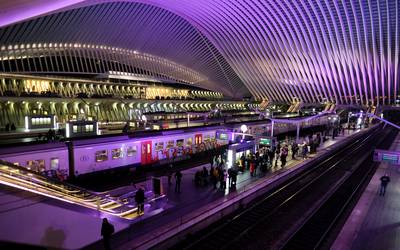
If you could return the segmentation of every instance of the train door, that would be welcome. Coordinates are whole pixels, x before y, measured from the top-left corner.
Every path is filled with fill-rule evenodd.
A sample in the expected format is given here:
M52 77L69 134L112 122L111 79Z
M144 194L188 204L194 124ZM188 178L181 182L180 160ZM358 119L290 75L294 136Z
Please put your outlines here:
M195 144L198 145L202 143L202 134L195 134Z
M152 161L152 142L150 141L146 141L141 143L141 164L143 165L150 164Z

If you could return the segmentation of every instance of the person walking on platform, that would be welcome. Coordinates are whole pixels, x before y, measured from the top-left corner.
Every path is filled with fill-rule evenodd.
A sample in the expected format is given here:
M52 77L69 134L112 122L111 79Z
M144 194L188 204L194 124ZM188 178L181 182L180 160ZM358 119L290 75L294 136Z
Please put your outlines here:
M144 213L144 203L145 197L144 190L141 188L139 188L136 193L135 196L135 201L137 205L137 214Z
M381 184L379 195L382 196L384 196L386 191L386 188L388 184L390 181L390 176L389 178L388 174L386 174L380 178Z
M180 189L181 185L182 173L178 170L175 174L176 183L175 184L175 192L180 193L181 191Z
M101 235L103 238L103 243L104 247L106 250L110 250L111 249L110 240L111 236L114 232L114 227L112 224L108 222L107 218L103 218L103 220L101 230Z

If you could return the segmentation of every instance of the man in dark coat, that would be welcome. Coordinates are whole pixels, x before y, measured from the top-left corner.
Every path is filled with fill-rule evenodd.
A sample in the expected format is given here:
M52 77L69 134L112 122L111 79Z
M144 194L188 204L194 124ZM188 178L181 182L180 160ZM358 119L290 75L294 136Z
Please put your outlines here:
M141 188L139 188L135 195L135 201L137 205L137 213L139 214L143 212L144 212L144 203L145 197L144 190Z
M106 250L110 250L111 249L110 240L111 236L114 232L114 226L110 223L108 222L107 218L103 218L103 220L101 230L101 236L103 237L103 241L104 247Z
M181 183L182 175L180 171L178 170L175 174L176 183L175 184L175 192L176 192L180 193L181 191L180 192Z
M381 186L379 194L380 196L384 196L385 194L387 185L390 181L390 176L389 178L388 174L386 174L380 178L381 184Z

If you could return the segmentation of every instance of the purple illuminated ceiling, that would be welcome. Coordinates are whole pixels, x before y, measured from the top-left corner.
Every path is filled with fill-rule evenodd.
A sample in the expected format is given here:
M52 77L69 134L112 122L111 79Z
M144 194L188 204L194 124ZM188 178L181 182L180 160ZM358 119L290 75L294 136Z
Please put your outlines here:
M367 0L268 0L264 1L248 0L239 1L235 0L142 0L141 2L162 8L161 16L174 13L166 19L172 20L175 14L187 21L207 40L204 44L218 49L207 51L217 58L213 67L225 60L253 95L260 100L266 98L273 101L291 101L294 96L305 102L319 102L327 100L345 104L392 103L397 99L399 79L399 19L400 4L398 0L371 1ZM0 26L50 13L59 13L52 16L50 27L66 27L58 21L64 16L71 18L78 18L74 13L75 9L111 1L94 0L80 1L6 1L0 3L0 9L4 10L0 17ZM129 24L121 23L121 15L112 15L107 13L124 10L121 3L110 5L113 9L99 13L104 19L114 24L119 33L110 37L113 43L120 43L119 36L126 37L129 32ZM226 80L217 83L228 89L241 84ZM7 11L15 2L23 4L12 13L19 13L16 17ZM193 38L193 34L187 33L177 39L189 41ZM90 32L95 26L86 28L84 24L81 32ZM38 8L23 8L25 2ZM159 30L147 38L157 38ZM169 50L179 54L179 50L170 46ZM8 42L3 35L0 39L1 43ZM83 24L87 21L84 16L79 16ZM170 55L171 59L180 60L176 55ZM126 4L139 1L122 1ZM219 69L220 75L227 71ZM203 68L202 73L211 73ZM17 32L27 32L21 28ZM217 59L220 54L224 59ZM59 37L58 32L53 38ZM189 67L190 62L184 64Z

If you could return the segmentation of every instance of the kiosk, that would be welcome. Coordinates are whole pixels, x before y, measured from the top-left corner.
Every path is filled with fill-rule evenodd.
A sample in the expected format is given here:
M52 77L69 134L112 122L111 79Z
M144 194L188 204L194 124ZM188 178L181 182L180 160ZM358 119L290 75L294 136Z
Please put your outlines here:
M257 145L255 140L247 140L249 141L244 141L240 143L237 143L229 145L227 153L227 167L228 169L233 167L234 166L235 166L237 158L238 159L240 159L241 155L244 154L246 155L250 153L255 153L256 147Z
M70 121L66 123L66 132L65 134L66 138L77 137L82 136L86 136L99 135L98 122L96 121L78 120L80 121Z

